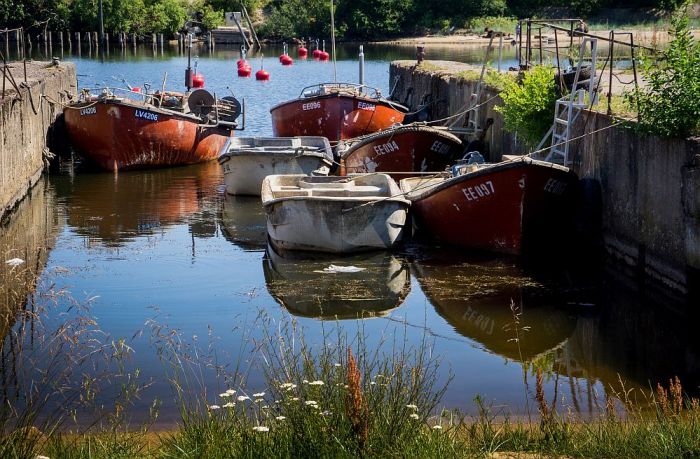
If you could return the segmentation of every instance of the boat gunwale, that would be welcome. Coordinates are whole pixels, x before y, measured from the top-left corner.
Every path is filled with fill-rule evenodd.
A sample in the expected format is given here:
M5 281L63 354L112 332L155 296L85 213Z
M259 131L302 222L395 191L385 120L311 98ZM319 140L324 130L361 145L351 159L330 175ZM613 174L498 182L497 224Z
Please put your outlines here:
M303 101L307 101L313 99L322 99L339 98L343 97L353 99L358 99L364 101L370 101L371 103L380 104L385 107L393 109L404 114L408 113L411 110L403 105L385 98L374 98L358 94L349 94L338 91L336 92L332 92L328 94L317 95L306 97L299 97L282 102L270 108L269 112L272 113L274 111L287 105Z
M327 138L320 136L300 136L318 139L323 139L324 146L313 149L306 149L311 147L300 146L296 148L291 147L277 147L286 151L266 151L262 149L255 149L260 147L241 148L235 151L231 151L231 146L232 142L255 137L230 137L223 146L217 158L220 165L234 157L263 156L276 156L281 158L289 156L294 157L302 157L302 156L322 158L328 165L332 165L334 161L333 157L333 153ZM283 137L267 137L267 138L276 140L283 139ZM298 137L287 137L293 139ZM261 137L261 139L265 139L266 137ZM301 149L301 153L297 152Z
M459 145L463 145L463 141L453 134L441 129L423 124L417 125L413 123L404 125L396 123L396 125L383 130L349 139L339 141L348 147L339 151L342 151L341 158L345 159L358 149L382 137L390 135L391 136L399 134L415 132L429 132L443 138L454 142Z
M424 189L414 193L414 189L406 190L402 183L409 180L418 180L421 178L409 178L401 180L400 185L401 190L406 198L413 202L419 201L427 198L443 190L451 187L464 181L492 173L515 168L534 165L535 166L550 168L570 175L576 178L576 174L571 169L564 166L547 161L537 160L527 156L523 156L510 160L491 164L487 167L483 167L471 172L466 173L455 177L447 177L441 182L428 186Z

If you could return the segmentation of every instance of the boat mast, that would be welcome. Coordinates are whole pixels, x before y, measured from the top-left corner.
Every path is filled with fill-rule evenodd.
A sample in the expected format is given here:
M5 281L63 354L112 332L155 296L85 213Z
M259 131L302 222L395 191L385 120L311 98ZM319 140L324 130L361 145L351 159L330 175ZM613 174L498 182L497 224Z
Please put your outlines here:
M331 0L330 3L331 25L331 39L332 53L333 63L334 83L337 83L337 76L336 59L335 38L334 15L334 0Z

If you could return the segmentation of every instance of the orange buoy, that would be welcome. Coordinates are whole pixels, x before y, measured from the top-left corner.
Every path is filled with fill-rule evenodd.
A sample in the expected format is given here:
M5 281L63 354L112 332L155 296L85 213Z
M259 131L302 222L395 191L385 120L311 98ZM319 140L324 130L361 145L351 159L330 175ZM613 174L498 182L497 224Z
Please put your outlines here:
M197 73L193 76L193 80L192 80L194 89L195 88L203 88L205 84L205 80L203 74L199 73Z
M302 59L306 59L308 56L308 49L303 46L298 49L298 57Z

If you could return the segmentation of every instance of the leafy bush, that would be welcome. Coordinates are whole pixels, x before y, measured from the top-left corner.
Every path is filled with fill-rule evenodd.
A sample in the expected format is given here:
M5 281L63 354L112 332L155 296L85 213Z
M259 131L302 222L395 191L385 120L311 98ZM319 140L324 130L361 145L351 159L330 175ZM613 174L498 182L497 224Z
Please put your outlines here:
M638 104L640 122L639 128L648 133L665 137L685 137L700 133L700 44L694 38L689 29L687 13L685 11L675 17L672 23L672 32L673 38L668 47L658 59L646 58L642 60L642 73L647 86L629 94L630 100Z
M535 146L546 133L552 124L555 104L557 98L553 68L538 66L525 73L521 83L513 82L504 82L505 89L501 94L504 104L495 108L503 114L505 129L518 134L527 146Z

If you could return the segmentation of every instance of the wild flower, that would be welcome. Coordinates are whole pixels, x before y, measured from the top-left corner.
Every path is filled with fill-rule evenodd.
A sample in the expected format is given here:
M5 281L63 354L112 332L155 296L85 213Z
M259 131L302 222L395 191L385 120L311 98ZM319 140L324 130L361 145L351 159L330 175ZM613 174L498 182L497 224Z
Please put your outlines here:
M232 389L228 389L227 391L226 389L226 393L230 395L232 395L236 393L236 390Z
M305 379L302 381L304 384L308 384L309 382L309 381Z
M442 430L442 426L440 425L436 425L431 428L434 430Z
M227 393L229 392L226 392L219 394L219 397L224 398L229 397L233 394Z
M328 416L332 415L332 412L327 410L322 412L319 414L322 416Z
M317 406L317 402L312 400L307 400L309 401L305 401L305 405L310 406Z
M214 405L210 405L209 408L211 410L216 410L220 409L220 406L215 404Z
M250 397L242 395L243 396L239 396L238 395L237 400L240 401L250 400Z
M288 390L292 389L297 387L297 385L290 382L286 383L284 383L279 386L281 389Z
M278 421L286 420L285 419L287 418L284 416L278 416L274 418Z
M294 401L298 401L300 400L299 397L294 397L290 400Z
M334 367L341 367L341 364L339 363L334 363Z
M376 385L376 382L375 381L371 381L370 384L371 385Z
M225 408L230 408L235 407L235 403L231 402L229 402L225 404L222 406Z
M319 386L324 385L324 382L320 380L316 380L309 383L309 385L314 386Z
M255 426L254 428L253 426L253 431L260 432L268 432L269 430L269 428L265 426Z
M253 401L256 403L261 403L265 400L262 398L257 398Z
M253 397L259 398L264 396L265 394L265 392L261 392L259 393L255 393L254 392Z
M268 405L264 405L260 408L263 409L269 409L269 406Z
M419 419L419 415L415 413L413 413L408 416L412 419L418 420Z
M359 369L350 347L348 347L347 352L348 361L347 374L347 383L348 392L346 396L345 407L346 413L351 423L353 432L356 438L360 449L363 449L369 434L369 410L363 396L362 389L362 376Z
M417 410L418 409L417 405L413 404L410 404L406 405L406 407L413 410Z

